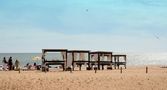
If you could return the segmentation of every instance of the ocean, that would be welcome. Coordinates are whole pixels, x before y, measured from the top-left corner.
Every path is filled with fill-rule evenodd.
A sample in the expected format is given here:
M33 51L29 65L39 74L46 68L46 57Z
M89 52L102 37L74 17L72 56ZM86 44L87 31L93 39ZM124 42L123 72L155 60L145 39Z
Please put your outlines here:
M166 52L164 53L126 53L127 57L127 66L134 66L149 65L167 65L167 54ZM43 55L40 53L0 53L0 65L2 65L3 56L4 57L6 57L7 61L11 55L12 59L13 57L13 64L16 59L20 61L21 66L25 66L28 63L32 64L34 63L41 64L41 62L43 61L39 60L34 61L32 58L36 56L40 56L39 57ZM61 55L58 55L58 57L55 57L52 53L49 58L53 58L52 57L56 58L60 58Z
M12 57L13 64L17 58L17 61L18 59L21 65L22 66L24 66L28 63L33 64L34 63L41 64L41 61L40 60L36 61L33 60L33 57L37 56L41 56L43 54L39 53L0 53L0 64L2 64L3 58L6 57L7 62L10 56L11 57Z

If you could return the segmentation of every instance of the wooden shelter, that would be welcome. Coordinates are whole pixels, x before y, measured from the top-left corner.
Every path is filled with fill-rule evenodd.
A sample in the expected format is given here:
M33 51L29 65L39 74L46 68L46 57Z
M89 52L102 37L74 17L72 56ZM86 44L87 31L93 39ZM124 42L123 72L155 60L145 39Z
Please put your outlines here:
M112 70L112 52L100 51L96 51L98 52L90 52L90 58L91 56L90 62L91 66L93 66L97 65L97 69L100 70L100 66L102 66L102 70L103 70L105 65L109 66ZM107 57L107 60L104 59L104 57Z
M69 67L71 69L69 70L74 70L75 66L75 65L79 66L79 70L81 70L82 65L86 65L87 66L87 70L91 70L94 67L99 70L100 70L102 66L102 71L104 68L104 66L107 66L107 69L112 69L113 64L115 69L118 67L118 70L120 65L124 65L124 66L126 70L126 62L127 58L126 55L116 54L118 55L113 55L113 53L112 52L104 51L99 51L91 52L88 50L75 50L59 49L42 49L42 68L43 72L44 70L46 71L47 66L52 65L61 65L63 69L64 70L68 70ZM46 56L47 53L54 53L54 54L52 57L57 55L57 53L61 54L56 56L63 56L61 57L63 58L55 59L48 59Z
M67 59L67 49L42 49L42 63L44 66L55 65L61 65L63 68L64 71L66 69ZM46 53L50 53L48 52L57 52L61 53L63 58L60 60L54 60L56 59L48 60L46 58ZM44 69L46 68L45 66Z
M70 53L72 61L72 69L74 70L75 65L79 66L79 70L81 70L82 65L88 65L87 69L90 68L90 51L88 50L72 50L68 51L68 57ZM68 59L69 61L69 56ZM78 59L77 57L78 55ZM87 56L86 57L86 55L87 55Z
M114 60L113 64L114 63L115 70L117 66L118 68L118 70L120 65L124 65L124 66L126 70L126 62L127 58L126 55L113 55ZM120 61L120 58L123 58L123 61Z

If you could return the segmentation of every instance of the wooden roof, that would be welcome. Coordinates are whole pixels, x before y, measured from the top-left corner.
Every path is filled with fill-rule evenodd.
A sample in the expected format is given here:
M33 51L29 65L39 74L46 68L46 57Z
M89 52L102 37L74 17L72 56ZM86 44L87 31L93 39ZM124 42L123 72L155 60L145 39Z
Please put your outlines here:
M97 51L93 52L90 52L90 54L112 54L112 52L106 51Z
M43 53L48 52L67 52L69 50L65 49L42 49L42 51Z
M70 50L67 52L72 53L89 53L91 51L87 50Z

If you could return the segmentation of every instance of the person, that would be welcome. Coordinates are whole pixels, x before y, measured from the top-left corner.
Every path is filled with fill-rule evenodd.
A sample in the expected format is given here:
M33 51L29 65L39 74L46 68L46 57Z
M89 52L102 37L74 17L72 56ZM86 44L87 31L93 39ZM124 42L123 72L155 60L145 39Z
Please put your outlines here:
M8 61L7 63L5 56L3 59L3 70L7 71L7 67L8 69L7 65Z
M16 58L15 65L15 69L18 70L19 70L19 62Z
M10 57L8 61L8 64L9 70L13 70L13 66L12 57Z
M37 64L35 62L33 66L35 70L36 68L37 70Z
M27 63L26 66L27 68L29 65L29 63Z
M28 63L27 62L26 66L29 71L30 69L30 64Z

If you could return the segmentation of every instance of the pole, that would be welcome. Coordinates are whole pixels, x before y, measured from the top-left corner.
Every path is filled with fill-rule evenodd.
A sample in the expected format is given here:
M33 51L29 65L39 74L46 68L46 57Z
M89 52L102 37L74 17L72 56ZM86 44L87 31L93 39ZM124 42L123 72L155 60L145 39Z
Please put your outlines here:
M95 68L95 73L97 73L97 68Z
M72 73L73 67L71 64L70 73Z
M148 67L146 67L146 73L148 73Z
M122 68L121 66L120 72L122 75Z
M20 73L20 67L19 69L19 75Z
M97 63L95 63L95 67L94 68L96 74L97 72L98 66L97 68Z

